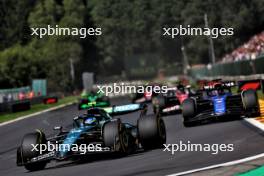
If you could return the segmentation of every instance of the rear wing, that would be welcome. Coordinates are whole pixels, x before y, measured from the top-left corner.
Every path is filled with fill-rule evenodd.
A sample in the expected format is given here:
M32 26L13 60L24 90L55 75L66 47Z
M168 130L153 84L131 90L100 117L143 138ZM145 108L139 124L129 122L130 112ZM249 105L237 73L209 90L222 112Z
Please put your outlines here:
M256 91L258 90L262 90L263 93L264 91L264 80L260 79L255 79L253 80L246 80L238 81L238 90L239 92L242 91L250 89L252 89Z
M236 83L235 82L229 81L224 81L221 79L216 79L212 80L198 80L197 83L199 85L200 89L214 89L215 84L216 85L220 86L218 85L222 85L226 87L234 86L232 85Z
M80 109L88 109L94 107L105 107L109 105L107 102L100 102L92 101L94 102L85 103L80 105Z
M145 104L129 104L125 105L115 106L104 108L103 108L107 113L113 116L116 115L121 115L130 113L135 112L141 110L141 113L146 113L147 109L147 105Z
M222 81L220 82L209 82L209 84L203 86L203 90L214 90L220 88L231 88L237 86L235 82L233 81Z

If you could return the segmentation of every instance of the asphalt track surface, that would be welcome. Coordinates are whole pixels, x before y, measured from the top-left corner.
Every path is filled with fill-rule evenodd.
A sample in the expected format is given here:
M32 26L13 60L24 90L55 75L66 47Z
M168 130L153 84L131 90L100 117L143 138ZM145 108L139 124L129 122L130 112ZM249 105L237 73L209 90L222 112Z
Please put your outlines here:
M7 176L21 175L30 176L48 176L97 175L107 175L116 176L121 175L125 176L140 175L165 175L190 170L239 159L262 153L264 152L264 142L262 133L241 120L208 124L190 128L185 128L182 124L182 119L181 115L174 115L164 117L167 133L167 143L174 144L178 144L180 140L198 144L211 144L234 143L234 152L224 152L214 155L209 152L177 152L173 155L160 149L144 152L140 152L129 156L118 158L106 156L94 156L84 161L72 162L73 161L61 162L52 162L48 164L45 170L33 172L29 172L22 167L16 167L16 149L25 133L31 132L37 128L41 129L48 135L53 133L53 127L60 125L66 126L71 124L73 117L80 113L77 109L77 105L72 105L61 109L49 112L30 118L13 123L0 127L0 176ZM125 122L135 123L140 113L136 112L122 116L118 116ZM129 99L113 100L113 104L129 103Z

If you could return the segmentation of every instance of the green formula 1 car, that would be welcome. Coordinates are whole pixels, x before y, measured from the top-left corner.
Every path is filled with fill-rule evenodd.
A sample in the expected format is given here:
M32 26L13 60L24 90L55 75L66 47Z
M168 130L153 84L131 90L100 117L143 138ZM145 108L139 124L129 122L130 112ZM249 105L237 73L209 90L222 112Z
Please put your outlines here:
M78 109L80 110L87 109L93 107L109 107L110 105L110 101L109 97L108 97L103 94L92 91L88 93L82 93L80 100L79 98Z

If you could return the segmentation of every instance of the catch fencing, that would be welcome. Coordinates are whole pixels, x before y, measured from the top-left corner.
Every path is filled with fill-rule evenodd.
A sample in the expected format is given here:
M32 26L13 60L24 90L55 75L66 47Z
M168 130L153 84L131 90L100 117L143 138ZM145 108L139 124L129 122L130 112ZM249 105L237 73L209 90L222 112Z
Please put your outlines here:
M259 57L253 60L254 59L248 60L244 60L228 63L220 63L210 66L204 66L200 68L194 68L189 70L188 74L192 77L196 79L202 79L210 77L229 76L233 77L236 76L243 76L256 75L260 75L264 73L264 55L263 55Z

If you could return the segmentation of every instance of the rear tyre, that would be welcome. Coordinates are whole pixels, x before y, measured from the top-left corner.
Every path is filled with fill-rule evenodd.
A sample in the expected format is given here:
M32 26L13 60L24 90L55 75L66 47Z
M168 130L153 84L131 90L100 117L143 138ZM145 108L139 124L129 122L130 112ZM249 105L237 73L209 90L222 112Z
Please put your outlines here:
M148 150L149 149L159 148L163 146L164 143L166 143L166 130L164 122L160 117L153 115L148 115L144 116L141 116L138 120L138 133L140 142L144 149Z
M186 127L191 127L196 125L196 123L194 122L190 122L189 120L194 117L195 117L196 113L196 105L194 100L190 98L189 98L185 100L184 100L182 104L182 113L184 121L183 120L183 125Z
M22 161L25 163L29 162L31 159L40 155L39 151L32 151L33 147L32 148L32 144L36 145L39 144L46 144L46 138L44 133L40 131L37 131L37 132L26 134L23 139L22 142L21 146L18 148L17 153L17 161ZM24 166L27 170L32 171L40 170L44 169L47 163L47 161L40 161L42 162L29 163L24 165Z
M23 164L22 155L21 147L20 145L17 149L17 158L16 162L18 166L21 166Z
M182 105L182 114L184 118L188 119L194 117L196 114L196 108L195 101L192 99L191 98L184 100L184 101Z
M258 97L257 96L256 91L252 90L252 89L248 90L247 90L243 92L242 93L242 99L245 110L249 113L251 113L248 115L253 116L258 116L260 114L259 109Z
M121 154L130 154L128 153L132 152L133 140L132 136L125 128L120 121L120 120L116 121L112 121L105 124L103 128L103 137L104 145L107 147L109 147L115 151Z
M243 99L242 99L245 109L249 110L250 109L254 108L258 106L258 98L256 92L253 90L247 90L242 93Z

